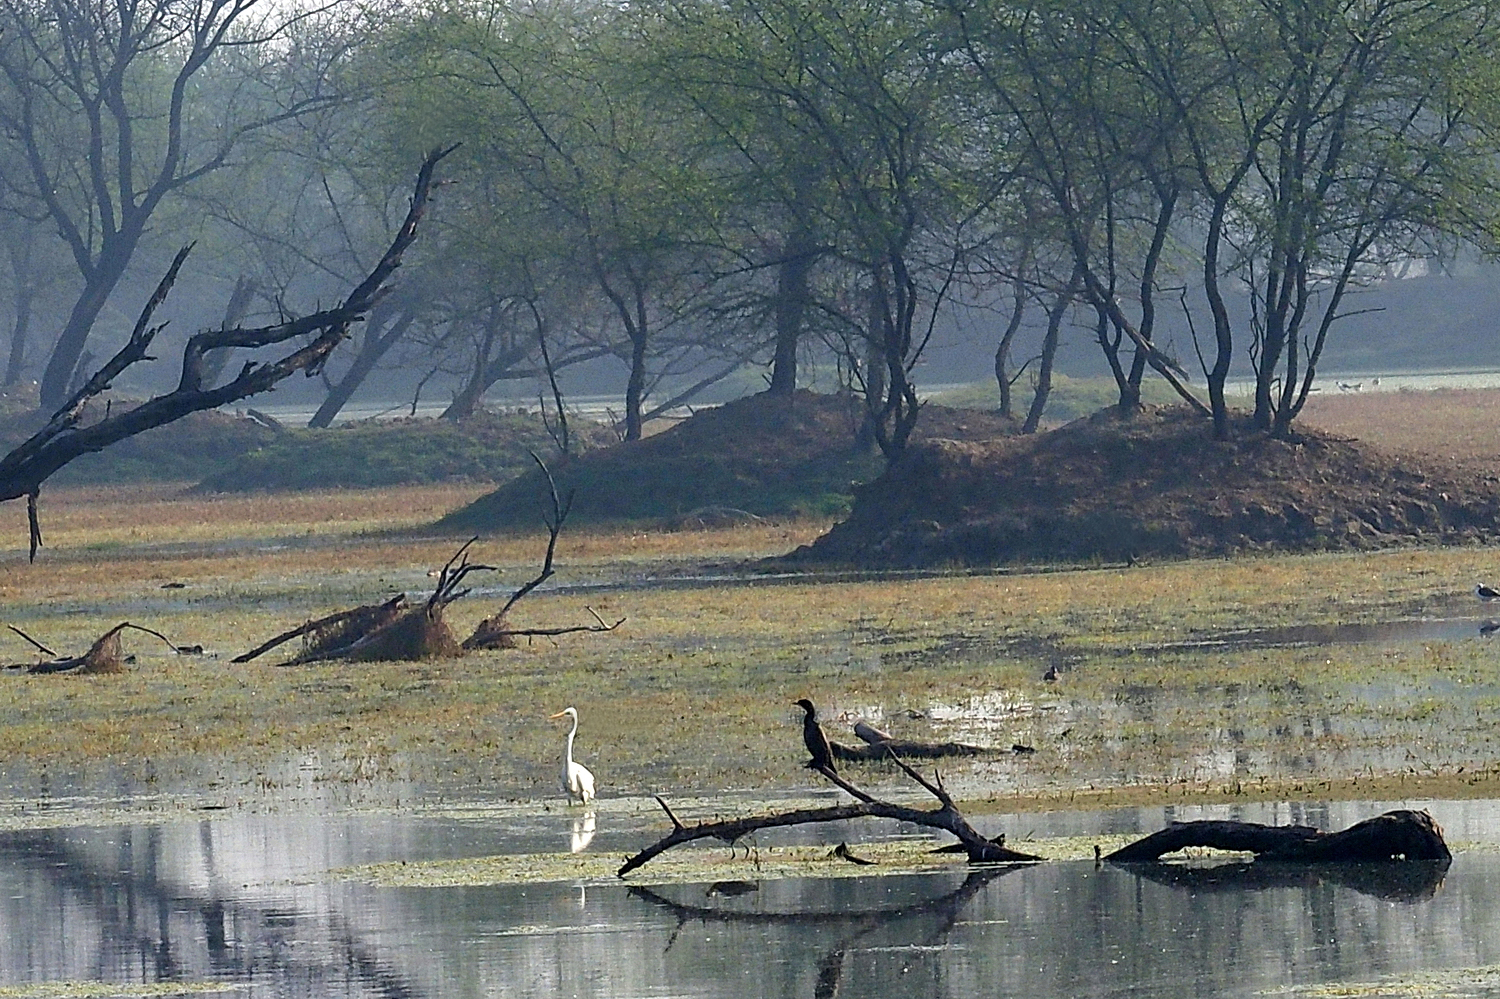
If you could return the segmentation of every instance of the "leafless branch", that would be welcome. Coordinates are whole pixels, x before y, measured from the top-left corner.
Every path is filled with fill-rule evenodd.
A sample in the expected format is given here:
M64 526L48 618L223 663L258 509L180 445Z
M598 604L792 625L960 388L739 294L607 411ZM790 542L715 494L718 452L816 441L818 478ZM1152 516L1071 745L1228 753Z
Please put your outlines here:
M264 328L207 330L193 335L184 349L179 387L86 426L82 422L88 403L107 390L121 373L135 364L155 360L147 352L163 325L151 326L151 318L170 290L191 247L181 249L144 308L128 341L59 409L39 432L0 459L0 502L27 496L32 559L42 539L35 505L41 484L70 461L156 426L265 391L296 372L316 373L332 351L346 338L349 330L386 293L387 283L416 237L418 225L426 211L436 166L453 147L430 152L419 171L407 217L379 262L338 307ZM247 362L236 377L217 387L205 387L206 353L224 347L256 348L300 342L300 346L276 360L261 364Z

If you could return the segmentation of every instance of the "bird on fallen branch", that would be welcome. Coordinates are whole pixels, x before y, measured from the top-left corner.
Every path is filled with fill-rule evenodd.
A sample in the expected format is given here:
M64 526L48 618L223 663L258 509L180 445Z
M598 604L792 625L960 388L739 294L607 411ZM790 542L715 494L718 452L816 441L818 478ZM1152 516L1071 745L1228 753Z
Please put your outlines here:
M803 708L805 715L803 722L803 740L811 758L806 765L809 769L823 769L836 772L829 742L817 720L816 708L809 699L803 698L794 703Z

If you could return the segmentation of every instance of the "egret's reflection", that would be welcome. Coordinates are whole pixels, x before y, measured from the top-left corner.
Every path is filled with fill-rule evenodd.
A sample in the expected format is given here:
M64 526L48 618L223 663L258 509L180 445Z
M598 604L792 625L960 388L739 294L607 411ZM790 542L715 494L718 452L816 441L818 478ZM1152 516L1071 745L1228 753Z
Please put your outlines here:
M591 808L579 818L574 819L570 836L570 852L579 853L587 848L594 837L596 829L596 814Z

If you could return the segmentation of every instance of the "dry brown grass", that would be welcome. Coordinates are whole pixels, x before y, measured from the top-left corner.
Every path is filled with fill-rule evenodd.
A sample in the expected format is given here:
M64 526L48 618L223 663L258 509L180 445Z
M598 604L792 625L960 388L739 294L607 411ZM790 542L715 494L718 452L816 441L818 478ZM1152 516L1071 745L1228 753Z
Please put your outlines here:
M1497 457L1497 430L1500 426L1500 389L1418 391L1327 394L1310 397L1301 419L1311 426L1393 450L1448 458L1463 463L1493 465Z

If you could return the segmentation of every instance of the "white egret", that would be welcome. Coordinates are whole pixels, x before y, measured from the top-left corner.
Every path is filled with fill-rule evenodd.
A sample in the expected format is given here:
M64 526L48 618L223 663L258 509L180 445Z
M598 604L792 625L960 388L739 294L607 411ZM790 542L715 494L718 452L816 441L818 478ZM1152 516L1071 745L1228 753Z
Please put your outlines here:
M570 706L548 718L553 720L566 716L572 717L572 727L567 736L565 749L562 786L565 792L572 798L583 804L589 804L595 797L595 780L593 775L587 768L573 760L573 745L578 726L578 714L575 708Z

